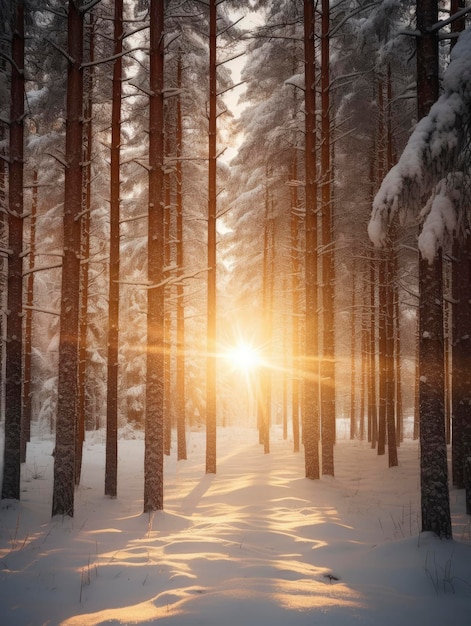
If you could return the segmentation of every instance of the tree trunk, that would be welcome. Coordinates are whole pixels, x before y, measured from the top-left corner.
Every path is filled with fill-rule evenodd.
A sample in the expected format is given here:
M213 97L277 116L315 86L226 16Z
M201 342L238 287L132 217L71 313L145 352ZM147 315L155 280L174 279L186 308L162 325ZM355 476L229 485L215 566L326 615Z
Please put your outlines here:
M387 315L387 266L386 255L387 253L385 249L379 251L379 271L378 275L379 279L378 297L379 301L379 327L378 331L379 337L379 378L378 391L379 395L378 402L378 422L377 455L384 455L386 448L387 418L387 334L388 330L386 321Z
M452 388L453 402L452 409L453 415L452 426L452 479L455 486L462 489L465 485L464 474L465 459L471 455L471 381L470 377L471 365L471 306L469 296L469 287L471 280L471 237L469 233L465 240L456 241L454 246L453 263L453 332L453 383Z
M171 444L173 420L172 375L172 356L171 352L172 336L172 314L171 307L165 303L164 320L164 455L170 455L171 451ZM172 183L169 169L164 172L164 267L170 267L171 263L171 199ZM173 288L171 284L165 287L164 294L165 302L170 304ZM171 155L171 148L170 133L167 133L165 139L166 155Z
M206 402L206 473L216 473L216 268L216 223L217 201L216 176L217 158L216 150L217 146L217 112L216 108L217 98L216 63L217 23L216 0L209 0L209 118L208 141L208 222L207 247L208 261L207 296L207 359Z
M431 531L442 537L451 538L452 533L449 503L446 439L445 435L444 404L443 318L441 274L442 268L441 254L430 264L420 257L419 264L420 300L419 323L419 365L420 369L419 390L421 473L422 531Z
M80 484L87 409L87 365L89 361L88 356L88 315L89 281L90 236L91 224L91 195L93 128L93 66L87 69L85 108L85 145L83 151L84 170L83 191L83 217L81 223L81 252L80 285L79 334L78 393L75 469L75 481L76 485ZM94 17L90 15L87 37L89 44L89 60L94 61L94 36L95 22ZM92 427L97 429L98 425L94 422Z
M439 252L431 264L419 257L419 403L420 425L421 482L422 531L431 531L442 537L451 538L452 533L448 485L447 454L444 415L444 353L443 318L442 256ZM438 35L429 29L438 21L438 4L436 0L417 0L416 19L420 36L417 41L417 75L418 115L419 119L426 115L438 97L439 92Z
M369 306L369 356L368 379L368 422L369 426L368 430L370 443L372 448L376 448L378 437L378 403L376 364L377 364L376 352L377 338L377 323L376 290L375 283L377 275L373 258L369 265L369 275L370 287L368 308Z
M403 440L404 434L404 422L402 392L402 349L400 316L399 295L397 282L396 280L393 286L394 308L394 351L395 357L394 366L395 370L394 374L396 393L396 443L398 447ZM398 277L398 252L396 249L393 259L393 274L396 279Z
M186 432L186 409L185 386L185 306L184 295L185 291L183 283L180 279L177 284L176 324L177 342L176 369L176 393L177 427L177 460L187 459ZM176 104L176 156L177 160L176 167L176 256L177 270L180 277L184 273L183 210L183 170L182 166L183 146L182 104L180 95L178 94ZM182 86L182 54L180 49L178 58L177 75L177 89L179 94Z
M271 200L269 196L268 185L269 184L267 171L265 205L263 247L262 288L262 303L264 328L263 337L263 344L269 361L272 338L272 317L271 313L272 305L273 263L272 264L273 246L273 219L271 213ZM270 433L271 411L271 386L270 371L268 367L263 367L261 373L261 395L260 399L261 421L261 434L260 439L264 446L264 453L270 453Z
M304 380L303 434L306 478L319 479L319 344L317 332L317 282L318 278L317 259L317 199L316 134L316 85L315 74L316 64L314 44L314 7L311 0L304 0L304 48L305 70L305 158L306 250L305 268L306 276L306 302Z
M110 163L110 221L108 330L107 386L106 441L105 482L105 495L115 498L117 494L118 450L118 399L119 345L120 247L120 198L121 122L122 79L123 21L123 0L115 0L114 29L114 53L116 57L113 66L112 93L112 115Z
M58 396L56 427L56 441L54 461L54 477L52 515L64 515L73 516L74 510L75 467L78 355L79 300L80 284L80 217L82 206L83 157L82 146L83 108L83 75L82 68L83 46L83 16L80 10L80 3L70 0L68 7L68 52L66 142L66 163L64 190L64 251L62 269L61 308L61 323L59 343L59 363Z
M387 274L386 287L386 306L385 310L386 316L385 322L386 338L386 379L385 383L386 389L386 408L387 430L388 460L389 467L393 467L398 465L398 460L396 438L396 426L395 419L396 417L395 404L396 395L394 345L394 291L393 284L395 280L393 258L395 254L394 243L394 238L392 238L386 251L386 270Z
M361 335L360 342L361 357L360 372L360 414L359 437L362 442L365 438L365 417L368 413L368 378L369 356L369 334L368 323L369 317L364 309L360 314Z
M321 201L322 223L322 290L323 318L323 358L321 364L322 432L322 474L334 476L335 411L335 339L334 298L334 260L333 217L331 191L331 182L332 175L331 164L330 115L330 92L329 25L330 21L329 6L329 0L322 0L321 39L321 61L322 65L321 76L321 136Z
M159 285L163 281L164 261L164 184L163 176L164 154L164 99L163 95L164 79L164 0L151 0L149 17L150 23L150 87L149 110L149 198L148 221L148 278L150 285L148 292L147 333L147 365L144 475L144 513L163 509L164 409L164 287Z
M352 261L352 291L350 323L351 333L351 342L350 346L351 350L350 395L350 439L354 440L357 434L356 413L356 394L355 392L357 383L356 376L356 322L356 286L355 282L356 274L355 260ZM360 384L360 390L362 387L362 381Z
M300 424L299 420L300 400L300 375L299 360L300 356L299 335L299 321L300 309L299 302L300 270L299 247L299 206L297 180L298 178L298 163L297 152L295 149L293 159L291 198L291 221L290 225L291 233L291 251L292 259L291 264L292 280L291 284L292 292L292 360L293 364L292 373L292 414L293 448L294 452L299 452L300 448Z
M23 366L22 362L23 334L22 310L23 290L23 264L22 260L23 242L23 175L24 141L24 8L22 0L17 0L14 12L14 25L12 43L11 98L10 105L10 131L8 229L8 250L7 312L5 403L5 429L2 498L20 499L20 468Z
M24 332L24 367L23 400L22 430L21 439L21 462L26 462L27 444L30 440L31 431L32 409L32 353L33 313L32 309L34 304L34 267L36 251L36 230L38 199L38 171L34 167L33 174L33 181L30 222L29 261L29 272L27 277L26 298L25 323Z

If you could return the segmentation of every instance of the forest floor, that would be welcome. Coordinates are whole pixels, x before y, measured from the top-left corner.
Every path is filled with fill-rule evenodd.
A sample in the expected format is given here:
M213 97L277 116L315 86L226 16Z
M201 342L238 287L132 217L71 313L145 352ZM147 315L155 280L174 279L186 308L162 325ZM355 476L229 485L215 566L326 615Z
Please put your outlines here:
M218 430L218 474L205 475L204 432L188 433L188 461L175 461L175 450L165 461L165 511L143 515L143 437L120 439L118 498L104 498L104 433L89 433L85 444L82 482L77 491L74 519L51 518L53 447L52 438L33 438L22 474L22 502L4 501L0 503L0 622L6 626L88 626L106 624L152 624L180 626L298 626L392 625L467 626L471 619L471 518L464 513L464 492L451 490L454 541L441 541L429 534L420 533L419 457L417 443L407 440L399 449L399 467L388 469L387 455L381 457L364 442L339 439L335 452L336 475L311 482L304 478L304 455L292 453L292 442L283 440L279 428L271 429L272 453L263 455L255 429L229 428Z

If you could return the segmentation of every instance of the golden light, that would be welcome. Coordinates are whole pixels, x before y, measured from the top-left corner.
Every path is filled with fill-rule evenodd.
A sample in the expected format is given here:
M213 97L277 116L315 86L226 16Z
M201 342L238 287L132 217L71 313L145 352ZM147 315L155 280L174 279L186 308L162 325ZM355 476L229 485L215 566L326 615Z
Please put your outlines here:
M248 344L244 343L240 343L228 351L227 358L234 368L240 370L247 372L253 370L261 364L261 359L257 350Z

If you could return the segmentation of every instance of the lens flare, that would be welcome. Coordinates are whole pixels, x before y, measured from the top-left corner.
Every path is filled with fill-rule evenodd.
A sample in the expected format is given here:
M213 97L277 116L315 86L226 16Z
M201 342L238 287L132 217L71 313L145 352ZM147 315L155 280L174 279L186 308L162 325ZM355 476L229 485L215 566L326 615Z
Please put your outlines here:
M228 351L227 358L234 368L245 371L249 371L254 369L260 365L260 357L256 349L247 344L241 343Z

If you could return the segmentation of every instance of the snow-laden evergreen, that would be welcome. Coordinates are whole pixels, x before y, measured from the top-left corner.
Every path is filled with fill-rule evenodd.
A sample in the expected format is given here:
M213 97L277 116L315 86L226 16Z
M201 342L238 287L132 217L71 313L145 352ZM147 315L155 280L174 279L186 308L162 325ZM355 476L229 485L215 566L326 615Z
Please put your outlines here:
M378 246L385 244L389 225L396 219L406 220L413 215L424 219L419 242L419 247L423 257L430 261L434 258L437 249L444 245L446 237L451 235L458 229L462 217L464 180L468 173L471 112L471 29L467 29L461 35L451 54L451 60L443 79L443 93L431 109L428 115L419 121L398 162L387 174L374 200L372 214L368 229L371 240Z

